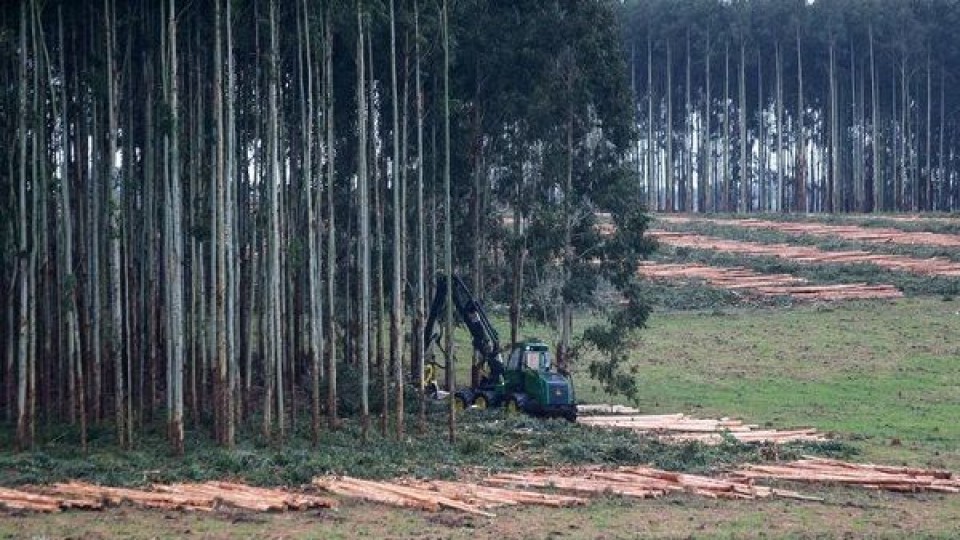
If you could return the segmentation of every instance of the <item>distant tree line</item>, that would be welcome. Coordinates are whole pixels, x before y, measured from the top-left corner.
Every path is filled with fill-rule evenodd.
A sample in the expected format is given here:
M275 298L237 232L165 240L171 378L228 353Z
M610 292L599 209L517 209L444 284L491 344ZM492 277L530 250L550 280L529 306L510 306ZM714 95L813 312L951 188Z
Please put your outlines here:
M92 427L113 429L118 446L131 448L151 426L165 425L173 452L184 452L186 427L208 433L226 447L252 432L269 441L336 428L344 414L360 419L365 437L374 417L383 433L404 434L407 393L422 373L424 309L436 271L462 273L479 297L509 305L512 340L527 313L555 325L560 356L571 356L573 306L589 305L599 287L613 285L627 301L611 329L641 326L645 313L634 283L635 260L648 251L637 176L630 158L635 138L629 80L617 14L613 1L345 0L20 0L0 5L0 292L0 413L17 448L28 449L46 435L85 447ZM618 234L601 237L594 222L610 214ZM607 329L606 344L616 349L617 332Z
M645 187L649 208L663 211L736 212L765 211L816 212L956 211L960 205L960 97L955 90L960 72L960 4L955 0L627 0L622 6L626 48L631 60L638 138L633 161Z

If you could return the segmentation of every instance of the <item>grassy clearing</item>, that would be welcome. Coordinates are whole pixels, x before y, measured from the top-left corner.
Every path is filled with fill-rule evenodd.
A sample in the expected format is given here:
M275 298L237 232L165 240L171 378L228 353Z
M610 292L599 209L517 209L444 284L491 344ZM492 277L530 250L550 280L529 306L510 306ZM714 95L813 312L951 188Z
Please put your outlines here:
M632 357L643 387L641 407L652 412L680 411L710 415L730 415L777 427L810 425L833 432L862 451L865 459L889 460L960 469L960 401L960 344L954 339L960 332L960 303L931 298L800 307L790 310L730 310L724 313L675 313L655 315Z

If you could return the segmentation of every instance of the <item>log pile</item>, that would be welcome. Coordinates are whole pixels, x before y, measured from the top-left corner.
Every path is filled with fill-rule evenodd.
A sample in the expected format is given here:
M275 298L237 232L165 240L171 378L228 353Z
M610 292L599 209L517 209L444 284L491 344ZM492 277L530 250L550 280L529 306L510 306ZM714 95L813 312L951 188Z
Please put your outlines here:
M577 497L549 494L513 489L494 488L470 483L434 481L409 481L382 482L358 479L347 476L319 477L313 480L313 485L329 492L342 496L399 507L416 509L434 512L444 508L454 509L472 514L490 517L494 516L488 509L509 505L530 504L554 507L561 507L587 504L587 500Z
M679 216L659 217L664 222L685 223L700 221L725 226L735 226L758 229L768 229L795 235L807 235L819 237L834 237L867 243L891 243L909 245L928 245L953 248L960 247L960 235L913 231L905 231L893 228L868 227L852 225L835 225L807 222L785 222L757 219L695 219Z
M699 279L714 287L740 291L758 296L786 296L799 300L810 300L829 301L859 299L892 298L902 297L902 292L891 284L870 285L865 283L818 285L809 284L806 279L788 274L763 274L741 267L715 267L697 264L671 264L643 263L638 268L638 274L653 279Z
M810 264L872 264L890 270L948 277L960 277L960 264L942 257L916 258L901 255L879 254L860 250L844 251L825 251L812 246L785 244L771 244L725 239L697 234L662 231L649 231L650 236L662 243L676 247L680 247L739 253L752 256L771 256L794 262Z
M775 496L806 500L820 500L796 492L753 485L749 480L735 479L716 479L703 476L664 471L646 467L635 466L606 470L599 469L575 471L537 471L521 473L502 473L486 479L486 483L502 486L548 488L590 495L610 494L643 499L660 497L668 493L681 492L717 499L757 499Z
M98 500L82 499L67 499L21 490L6 488L0 488L0 509L52 513L71 508L94 510L102 509L103 505Z
M868 489L901 492L921 492L960 493L960 480L948 471L868 464L859 464L824 458L809 457L804 459L784 464L772 465L751 465L732 474L732 478L745 480L764 479L773 479L813 483L836 484L861 487Z
M577 407L578 414L595 414L599 413L606 414L640 414L639 410L633 407L613 404L578 404Z
M53 497L69 497L77 500L109 505L119 505L126 502L147 509L213 511L224 505L245 510L264 512L271 511L300 510L322 507L327 508L337 506L333 499L288 492L284 490L260 488L228 482L211 482L195 484L154 485L150 491L146 490L100 486L76 481L60 483L44 488L45 493Z
M629 429L642 434L651 434L666 442L686 442L695 441L707 444L720 444L726 435L744 443L766 443L781 444L795 442L821 442L828 439L814 428L808 428L789 430L761 430L756 424L746 424L739 420L727 418L715 419L697 419L681 414L667 414L665 415L633 415L587 416L577 418L579 423L596 427Z

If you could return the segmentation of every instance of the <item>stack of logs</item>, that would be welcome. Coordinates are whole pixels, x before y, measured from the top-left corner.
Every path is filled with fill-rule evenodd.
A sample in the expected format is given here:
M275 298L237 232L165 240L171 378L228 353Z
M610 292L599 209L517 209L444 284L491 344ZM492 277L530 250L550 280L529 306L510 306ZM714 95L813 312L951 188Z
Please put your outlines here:
M919 258L900 255L873 253L860 250L828 251L812 246L777 243L770 244L721 238L690 233L659 231L650 231L649 235L662 243L676 247L738 253L750 256L771 256L797 263L812 264L872 264L889 270L948 277L960 277L960 263L941 257Z
M784 222L756 219L732 219L730 220L712 220L715 224L774 230L796 235L808 235L820 237L838 237L843 239L868 243L892 243L908 245L929 245L945 247L960 247L960 236L956 235L916 231L906 231L894 228L868 227L852 225L833 225L820 223L802 222Z
M493 516L488 510L495 507L528 504L555 507L564 507L587 504L586 500L578 497L543 493L513 489L490 487L472 483L435 481L416 481L412 480L389 482L363 480L346 476L333 477L318 477L313 480L314 486L338 495L393 506L431 511L448 508L488 517Z
M484 480L488 483L505 486L552 488L565 491L588 494L611 494L642 499L659 497L671 492L683 492L711 498L738 499L755 499L776 496L804 500L821 500L792 491L752 485L751 481L740 479L716 479L703 476L664 471L647 467L634 466L607 470L598 469L575 471L539 471L520 473L503 473Z
M721 479L636 466L614 468L557 468L498 474L470 482L429 481L423 480L369 481L344 476L314 478L313 486L340 496L399 507L435 511L446 508L492 518L491 509L504 506L531 505L558 507L585 505L591 496L610 495L646 499L673 493L684 493L718 499L750 500L777 497L805 500L823 500L799 492L753 484L759 478L825 484L838 484L902 492L930 491L944 493L960 493L960 480L947 471L852 463L820 458L806 458L800 461L771 465L750 465ZM255 511L277 511L336 506L336 501L327 498L225 482L159 485L147 490L104 487L78 482L68 482L47 487L22 490L0 488L0 508L54 513L69 508L98 509L127 502L146 508L211 511L226 507ZM550 492L531 491L530 488L546 489Z
M145 508L172 510L214 511L224 506L257 512L296 510L322 507L329 508L336 506L336 501L328 498L296 493L278 489L259 488L237 483L215 481L198 484L155 485L149 490L100 486L76 481L70 481L28 491L7 489L0 489L0 505L9 509L54 512L69 508L100 509L107 505L119 505L126 502Z
M671 264L645 263L638 266L638 273L645 277L656 279L701 279L711 286L731 290L749 292L758 296L787 296L799 300L811 300L830 301L860 299L895 298L903 296L902 292L892 285L886 284L872 285L860 283L820 285L809 284L806 279L788 274L764 274L740 267L716 267L698 264Z
M715 419L696 419L679 413L660 415L623 415L579 416L578 422L585 425L607 428L620 428L633 430L639 433L656 435L661 441L678 442L697 441L706 444L720 444L726 436L732 437L741 442L761 442L779 444L794 442L821 442L827 440L825 435L812 428L807 428L788 430L761 430L756 424L746 424L739 420L727 418Z
M960 493L960 480L948 471L868 464L858 464L823 458L808 457L801 460L784 464L770 465L751 465L734 473L733 478L742 480L773 479L822 484L836 484L861 487L869 489L902 492L918 492L927 491L945 493Z

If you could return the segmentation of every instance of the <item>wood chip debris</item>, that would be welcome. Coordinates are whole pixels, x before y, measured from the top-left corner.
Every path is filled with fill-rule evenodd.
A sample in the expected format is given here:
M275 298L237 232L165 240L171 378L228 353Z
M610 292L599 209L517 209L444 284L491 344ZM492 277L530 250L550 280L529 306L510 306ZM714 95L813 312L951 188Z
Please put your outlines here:
M127 503L146 508L173 510L213 511L225 506L257 512L279 512L289 510L303 510L311 508L330 508L336 506L336 501L328 498L296 493L278 489L259 488L237 483L217 481L195 484L154 485L150 490L101 486L77 481L72 481L41 488L44 494L61 501L80 501L103 505L118 505Z
M522 490L498 488L462 482L400 480L391 482L363 480L347 476L315 477L313 485L334 494L398 507L411 508L434 512L446 508L488 517L495 516L488 509L503 506L525 504L558 507L582 505L588 503L585 499L570 496L549 494Z
M873 253L861 250L831 251L822 250L813 246L776 243L768 244L756 242L733 240L692 233L661 231L649 231L650 236L661 243L677 247L738 253L750 256L769 256L803 264L872 264L889 270L948 277L960 277L960 263L941 257L919 258L900 255Z
M598 469L575 471L540 471L521 473L503 473L488 478L483 482L496 485L529 488L550 488L562 491L593 495L611 494L643 499L660 497L668 493L681 492L712 498L753 500L776 496L801 500L822 500L798 492L753 485L751 481L743 479L719 479L696 475L665 471L647 467L621 467L613 470Z
M865 283L818 285L810 284L806 279L788 274L763 274L741 267L716 267L693 263L685 264L647 263L639 265L638 274L652 279L677 280L702 280L709 286L737 291L758 296L788 296L797 300L833 301L859 299L894 298L902 297L903 293L893 285L887 284L872 285Z
M831 459L811 457L806 457L798 461L773 465L750 465L733 473L732 478L748 480L761 479L773 479L812 483L837 484L862 487L868 489L901 492L921 492L960 493L960 479L948 471L917 468L853 463Z
M825 434L819 432L814 428L806 428L786 430L761 429L755 424L745 424L740 420L728 418L712 419L697 419L680 413L659 415L626 415L586 416L578 417L578 423L595 427L629 429L639 433L657 435L662 442L684 442L695 441L707 444L720 444L728 436L745 443L769 443L780 444L792 442L820 442L828 440Z

